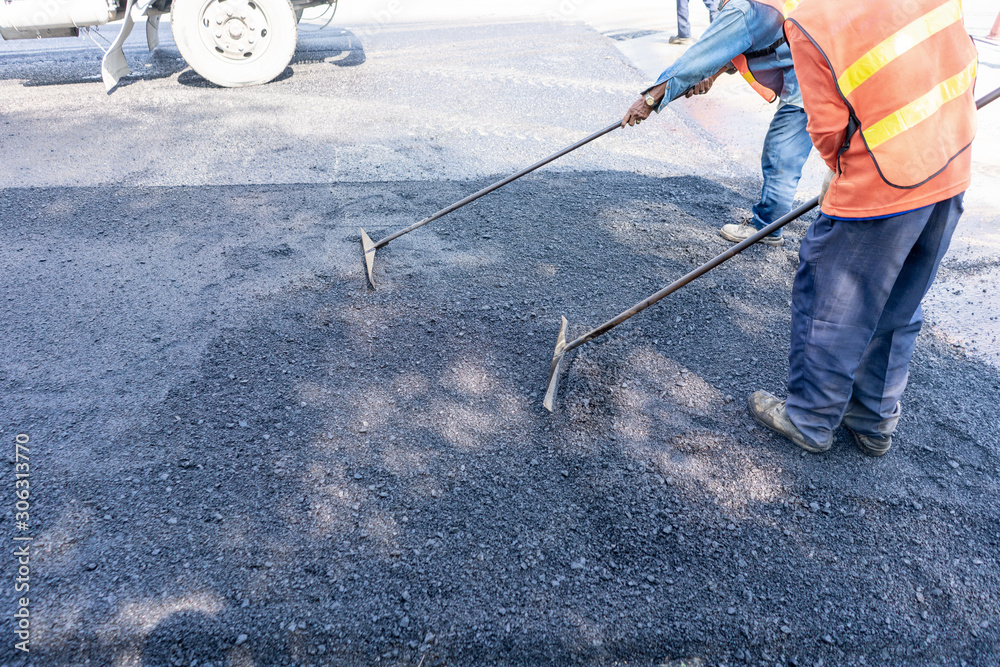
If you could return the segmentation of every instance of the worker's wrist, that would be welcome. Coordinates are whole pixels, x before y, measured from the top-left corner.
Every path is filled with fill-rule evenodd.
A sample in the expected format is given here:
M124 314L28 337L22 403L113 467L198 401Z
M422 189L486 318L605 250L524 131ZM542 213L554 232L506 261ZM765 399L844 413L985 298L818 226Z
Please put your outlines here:
M658 111L664 99L666 91L666 82L652 86L641 93L641 94L647 106Z

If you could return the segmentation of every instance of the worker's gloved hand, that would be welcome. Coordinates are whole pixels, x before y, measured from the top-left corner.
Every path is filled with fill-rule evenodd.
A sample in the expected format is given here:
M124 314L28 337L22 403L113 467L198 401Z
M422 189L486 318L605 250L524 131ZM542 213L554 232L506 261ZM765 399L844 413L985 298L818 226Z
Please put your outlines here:
M819 205L821 209L827 192L834 176L834 172L830 170L825 177L822 185L821 190L819 197Z

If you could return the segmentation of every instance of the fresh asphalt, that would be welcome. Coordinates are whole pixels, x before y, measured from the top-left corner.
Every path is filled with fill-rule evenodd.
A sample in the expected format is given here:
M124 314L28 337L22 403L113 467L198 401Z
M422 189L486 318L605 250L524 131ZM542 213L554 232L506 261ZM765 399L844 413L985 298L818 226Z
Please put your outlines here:
M271 85L234 91L215 88L184 67L163 26L164 45L150 57L135 37L126 51L136 73L108 97L97 77L97 56L77 41L0 45L0 152L4 335L0 349L0 422L13 480L15 435L30 436L32 511L27 532L15 525L13 493L2 516L6 535L31 535L32 645L26 658L5 638L0 653L4 665L465 665L469 664L992 665L1000 661L998 370L931 325L920 338L894 449L884 459L868 459L840 432L830 453L810 456L756 426L743 405L755 388L781 392L786 370L789 293L806 220L789 226L786 247L751 249L570 358L554 416L540 405L561 314L575 336L727 248L715 229L746 214L760 186L754 165L735 161L694 102L681 102L638 130L616 131L564 160L378 251L374 292L365 283L357 227L377 236L413 221L604 126L622 112L645 81L610 40L587 26L546 21L382 25L304 34L291 69ZM16 611L12 583L2 601L7 619ZM974 277L982 266L946 266Z

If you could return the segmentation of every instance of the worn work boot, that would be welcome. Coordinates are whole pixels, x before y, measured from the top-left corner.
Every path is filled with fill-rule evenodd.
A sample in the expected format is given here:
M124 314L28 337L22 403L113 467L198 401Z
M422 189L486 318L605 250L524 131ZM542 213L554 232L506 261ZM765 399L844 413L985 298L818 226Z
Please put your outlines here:
M866 454L870 456L876 457L884 455L890 449L892 442L892 436L878 437L863 435L848 428L859 448Z
M880 434L875 436L862 434L852 426L867 425L866 431L871 428L873 424L862 421L858 422L850 406L841 423L851 434L861 450L867 455L875 457L882 456L890 449L892 442L892 435L901 416L901 404L897 402L890 417L883 420L876 426Z
M674 45L688 45L693 44L694 40L690 37L683 37L678 35L674 35L668 39L668 43Z
M730 223L723 226L720 230L720 235L727 240L737 243L742 242L759 231L756 228L752 223L752 217L740 223ZM768 235L759 242L769 246L782 246L784 243L782 236Z
M749 398L748 402L750 412L757 422L787 438L802 448L813 453L823 453L831 447L832 437L825 443L815 443L809 439L796 427L787 414L784 401L765 391L756 391Z

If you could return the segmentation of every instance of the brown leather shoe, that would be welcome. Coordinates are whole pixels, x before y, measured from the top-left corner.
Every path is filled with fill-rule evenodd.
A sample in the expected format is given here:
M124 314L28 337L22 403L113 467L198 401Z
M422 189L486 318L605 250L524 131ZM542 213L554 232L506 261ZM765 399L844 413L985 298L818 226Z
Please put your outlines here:
M756 391L750 396L748 401L749 411L758 423L787 438L802 448L813 453L822 453L828 450L832 444L832 437L825 443L815 443L806 437L792 422L787 414L784 401L765 391Z

